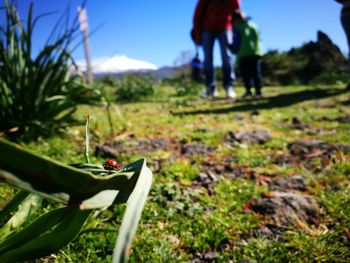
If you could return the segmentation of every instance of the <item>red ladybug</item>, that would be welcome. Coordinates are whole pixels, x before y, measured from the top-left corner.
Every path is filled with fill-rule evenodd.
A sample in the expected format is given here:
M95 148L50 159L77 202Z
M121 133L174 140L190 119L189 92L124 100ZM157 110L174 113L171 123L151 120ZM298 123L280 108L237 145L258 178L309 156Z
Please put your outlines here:
M104 169L109 170L119 170L121 167L119 163L116 160L110 159L106 161L103 165Z

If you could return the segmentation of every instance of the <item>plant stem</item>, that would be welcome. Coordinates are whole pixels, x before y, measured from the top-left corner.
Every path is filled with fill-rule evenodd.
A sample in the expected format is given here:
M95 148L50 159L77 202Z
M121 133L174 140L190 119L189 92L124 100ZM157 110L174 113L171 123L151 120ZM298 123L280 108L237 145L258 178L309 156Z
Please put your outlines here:
M85 159L86 163L90 163L89 154L89 123L90 117L88 114L86 118L85 135L85 151L84 156L85 154Z

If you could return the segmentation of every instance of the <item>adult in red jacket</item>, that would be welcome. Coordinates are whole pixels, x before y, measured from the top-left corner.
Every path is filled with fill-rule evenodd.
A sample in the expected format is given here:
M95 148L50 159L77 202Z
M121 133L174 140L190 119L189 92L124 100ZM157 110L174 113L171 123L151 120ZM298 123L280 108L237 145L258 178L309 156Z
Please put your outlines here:
M232 55L228 47L232 40L232 18L235 11L240 9L240 0L199 0L196 6L193 21L193 30L194 40L197 45L202 45L204 53L204 69L206 90L205 95L207 97L215 95L216 88L213 61L213 49L215 40L219 40L222 62L223 84L226 91L226 97L231 98L237 97L234 88L234 76L232 59Z

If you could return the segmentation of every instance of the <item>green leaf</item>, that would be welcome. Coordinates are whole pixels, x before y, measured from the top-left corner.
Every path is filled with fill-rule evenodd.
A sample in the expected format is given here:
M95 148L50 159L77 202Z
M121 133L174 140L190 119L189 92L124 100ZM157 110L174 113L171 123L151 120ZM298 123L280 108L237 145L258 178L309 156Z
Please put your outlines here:
M21 225L28 221L29 217L40 207L42 199L39 195L30 194L18 207L17 211L10 219L5 225L0 228L0 240L3 240L13 232L18 229Z
M52 228L65 218L73 209L69 207L65 207L56 209L45 214L40 217L20 231L11 236L6 240L0 244L0 255L1 255L8 251L12 249L20 246L27 242L28 240L33 239L38 236L44 233Z
M125 203L128 199L138 179L145 160L141 159L127 166L121 172L105 176L98 176L86 171L71 167L45 157L43 157L24 149L17 145L4 140L0 138L0 179L12 185L28 191L33 192L60 202L64 204L80 204L83 209L91 209L90 205L91 201L82 202L88 200L103 191L112 190L102 195L99 204L102 208L113 203ZM93 208L97 208L96 205L96 198L95 196ZM116 193L117 190L117 196L110 193ZM106 200L106 196L110 197Z
M152 172L147 168L144 162L139 179L136 184L135 188L129 199L127 203L127 207L124 215L114 250L112 263L126 262L127 260L132 239L136 231L141 215L144 206L152 183Z
M0 226L2 226L2 222L14 211L15 211L25 198L29 195L29 192L23 191L19 191L12 199L0 212Z
M19 247L12 249L0 256L0 262L4 263L39 258L50 254L56 252L61 248L66 245L78 235L82 228L87 218L90 214L92 210L86 211L81 211L77 206L75 209L67 208L68 213L55 229L48 233L41 235L36 238L30 240ZM32 235L36 232L31 231Z

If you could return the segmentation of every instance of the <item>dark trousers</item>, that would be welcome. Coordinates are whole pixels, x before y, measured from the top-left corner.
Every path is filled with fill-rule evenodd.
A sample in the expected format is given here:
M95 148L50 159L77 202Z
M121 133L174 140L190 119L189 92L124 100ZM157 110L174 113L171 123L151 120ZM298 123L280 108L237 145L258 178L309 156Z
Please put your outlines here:
M255 88L255 92L259 94L261 91L262 87L262 83L261 62L261 57L259 56L248 56L250 57L245 57L240 60L239 65L240 72L246 91L250 93L253 84Z
M341 22L346 35L347 40L349 49L348 52L348 62L350 67L350 15L348 14L346 15L342 15L341 18Z

